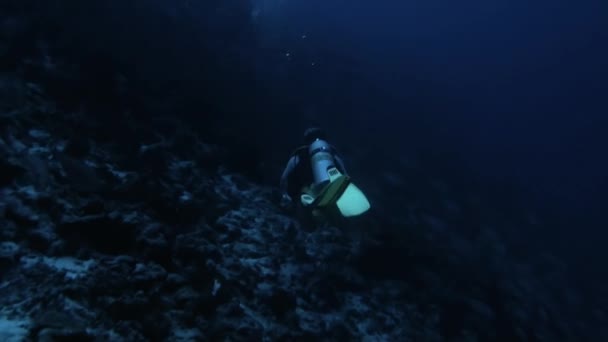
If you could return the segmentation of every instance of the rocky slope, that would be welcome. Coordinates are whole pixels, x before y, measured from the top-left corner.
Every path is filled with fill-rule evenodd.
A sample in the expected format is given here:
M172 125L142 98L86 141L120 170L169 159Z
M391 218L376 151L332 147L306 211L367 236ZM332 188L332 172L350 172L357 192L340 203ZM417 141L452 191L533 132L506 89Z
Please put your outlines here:
M583 340L596 332L575 316L582 307L580 298L563 277L558 263L549 259L518 261L491 227L470 239L450 231L449 217L434 216L432 202L400 202L401 212L389 220L378 215L348 227L315 227L302 224L275 205L276 189L258 185L222 165L228 151L219 146L211 145L178 122L162 124L173 127L170 135L132 122L133 136L98 142L93 134L108 123L84 113L62 113L40 86L15 76L5 76L1 90L3 98L21 99L1 111L0 153L2 164L0 214L1 340L14 341L29 339L46 341L73 338L80 340L395 340ZM597 310L594 319L605 320L605 314ZM433 196L446 196L438 189Z
M28 101L38 101L40 107L5 113L0 144L3 166L1 253L2 269L2 340L19 340L20 336L48 340L52 337L98 338L104 340L177 340L229 338L236 340L363 336L404 336L416 334L404 330L410 321L426 321L421 316L406 316L402 308L412 306L400 298L398 287L388 282L371 285L347 263L359 254L359 241L337 228L303 229L298 222L281 212L272 201L273 190L253 184L242 177L221 169L219 148L200 143L191 149L197 151L187 159L180 158L174 138L159 136L159 141L141 142L131 160L122 163L120 151L86 139L85 146L74 146L77 126L61 127L58 118L63 113L39 111L54 106L41 98L41 90L32 84L22 84ZM55 117L51 128L40 123L48 115ZM365 293L373 288L378 294L372 297Z

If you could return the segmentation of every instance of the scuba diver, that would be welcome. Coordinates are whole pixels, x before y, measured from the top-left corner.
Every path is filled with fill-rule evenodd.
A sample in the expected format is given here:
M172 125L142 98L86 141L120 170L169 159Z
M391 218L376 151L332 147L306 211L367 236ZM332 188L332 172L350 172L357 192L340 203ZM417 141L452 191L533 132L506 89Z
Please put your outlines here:
M294 205L298 208L304 209L319 221L332 221L363 214L371 207L364 194L352 182L344 166L342 159L338 156L334 147L328 143L324 131L316 125L305 130L304 135L304 145L295 150L288 162L281 177L280 184L283 205Z

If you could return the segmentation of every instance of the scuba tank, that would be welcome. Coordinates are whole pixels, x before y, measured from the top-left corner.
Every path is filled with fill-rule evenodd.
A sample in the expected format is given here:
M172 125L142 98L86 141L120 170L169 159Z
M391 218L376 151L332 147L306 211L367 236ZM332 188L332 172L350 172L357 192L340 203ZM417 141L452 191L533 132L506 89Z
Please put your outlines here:
M330 182L331 179L330 170L335 170L336 168L331 146L325 141L321 139L317 139L311 143L308 149L309 155L311 159L312 172L315 186L325 183Z

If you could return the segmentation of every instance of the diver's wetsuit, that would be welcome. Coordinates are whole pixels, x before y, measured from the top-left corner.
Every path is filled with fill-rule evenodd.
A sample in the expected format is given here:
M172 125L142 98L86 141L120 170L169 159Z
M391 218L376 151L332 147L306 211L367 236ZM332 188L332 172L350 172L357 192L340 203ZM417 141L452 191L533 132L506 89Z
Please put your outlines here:
M289 160L285 168L281 177L280 185L282 193L287 194L294 200L298 202L303 188L310 185L314 182L312 171L312 167L308 150L308 146L302 146L295 151ZM347 175L342 159L337 154L335 148L332 147L332 153L337 168L342 174Z

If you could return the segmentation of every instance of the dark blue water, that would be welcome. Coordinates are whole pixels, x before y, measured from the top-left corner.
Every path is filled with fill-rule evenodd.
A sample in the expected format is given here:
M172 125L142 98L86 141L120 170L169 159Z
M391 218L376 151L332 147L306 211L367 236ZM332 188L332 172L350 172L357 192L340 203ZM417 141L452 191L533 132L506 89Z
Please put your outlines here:
M526 2L522 1L387 1L378 3L355 1L321 1L291 2L253 1L261 8L257 22L261 46L256 55L260 76L276 88L277 96L290 98L282 124L290 133L297 134L301 123L292 117L308 117L330 125L346 149L371 149L381 154L408 156L414 153L451 155L450 165L467 177L490 183L503 182L522 188L525 194L522 203L533 198L534 205L553 214L551 224L537 237L572 257L588 260L590 251L600 249L606 242L607 183L608 111L607 90L608 62L607 5L599 0L573 4L565 1Z

